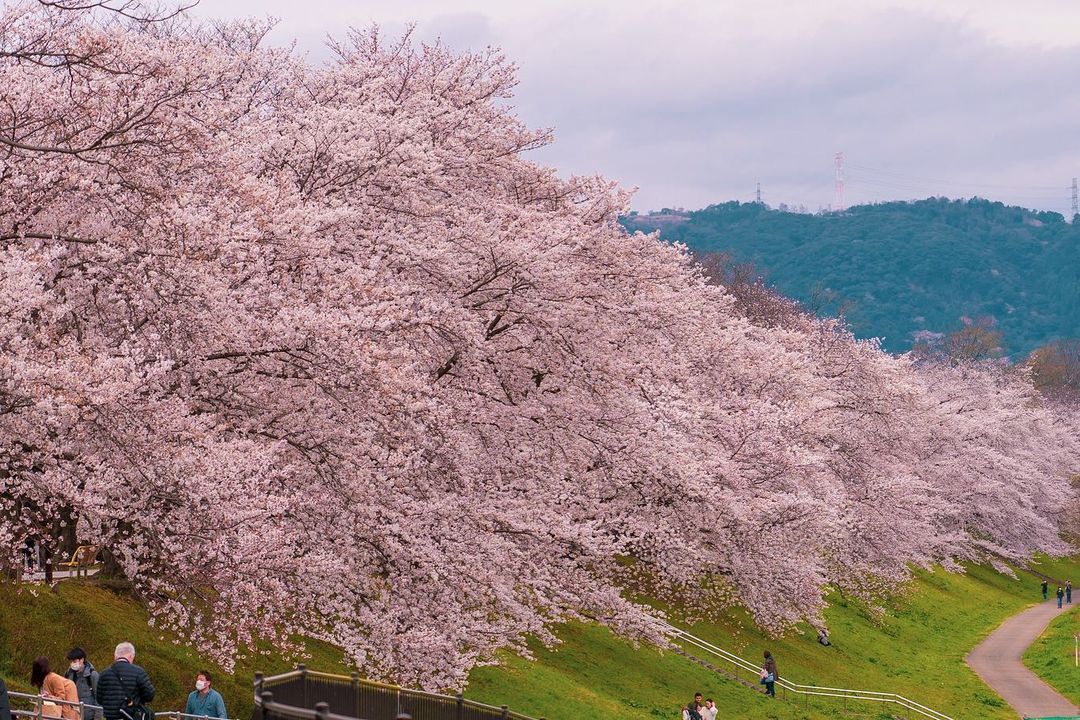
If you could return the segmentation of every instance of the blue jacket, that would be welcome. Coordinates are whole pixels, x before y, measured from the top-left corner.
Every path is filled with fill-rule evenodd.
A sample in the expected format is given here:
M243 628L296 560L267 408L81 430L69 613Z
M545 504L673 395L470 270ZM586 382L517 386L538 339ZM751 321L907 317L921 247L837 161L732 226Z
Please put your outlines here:
M185 710L185 714L215 718L226 720L227 716L222 696L219 692L211 688L205 696L201 696L198 691L192 691L188 697Z

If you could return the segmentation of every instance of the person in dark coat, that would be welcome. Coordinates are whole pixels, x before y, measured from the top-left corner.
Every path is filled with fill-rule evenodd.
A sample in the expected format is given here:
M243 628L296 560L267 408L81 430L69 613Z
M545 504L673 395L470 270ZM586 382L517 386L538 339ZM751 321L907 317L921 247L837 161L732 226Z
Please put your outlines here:
M145 669L134 664L135 648L131 643L123 642L116 646L114 657L114 663L100 673L97 688L97 699L106 720L128 720L121 711L126 710L129 697L135 704L144 705L154 700L155 689Z
M1041 586L1042 594L1044 601L1048 599L1048 581L1042 580Z
M1062 608L1062 603L1064 595L1064 592L1061 586L1058 586L1056 593L1057 600L1057 604L1058 608Z
M8 692L4 681L0 678L0 720L12 720L10 708L10 702Z
M64 676L75 683L80 701L86 705L97 705L96 690L100 674L89 661L84 650L80 647L74 647L68 652L69 669L65 672ZM100 711L84 707L83 720L100 720L101 715Z
M764 679L764 683L766 687L766 694L775 698L775 683L779 678L777 667L775 660L769 651L764 651L764 659L763 670L766 674ZM771 674L772 679L769 678Z
M1072 589L1071 580L1067 580L1065 585L1066 603L1071 604Z

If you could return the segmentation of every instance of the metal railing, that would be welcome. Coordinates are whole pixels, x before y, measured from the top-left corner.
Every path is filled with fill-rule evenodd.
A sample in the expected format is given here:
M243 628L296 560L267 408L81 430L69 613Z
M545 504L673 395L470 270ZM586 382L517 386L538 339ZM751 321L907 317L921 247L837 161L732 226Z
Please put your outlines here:
M846 704L848 700L864 702L873 702L897 705L932 720L954 720L951 717L896 693L870 691L799 684L781 677L776 680L776 686L785 692L806 697L816 696L841 700ZM727 663L735 667L734 675L737 679L739 671L743 671L752 676L752 682L757 684L761 667L754 663L697 637L675 626L667 625L666 629L672 637Z
M32 718L40 719L56 717L43 712L45 703L52 703L61 707L69 707L78 708L79 718L87 717L86 711L90 711L92 717L103 718L103 708L98 705L80 702L66 701L45 696L9 691L8 695L15 702L25 702L34 704L34 710L28 710L15 707L11 708L11 717ZM155 712L154 718L164 720L215 720L205 715L194 715L173 711Z
M255 675L255 706L251 720L397 720L406 716L414 720L535 720L529 716L509 710L507 706L494 706L465 699L460 693L452 696L410 689L360 678L357 672L348 677L307 670L305 665L299 665L296 670L266 678L260 672Z

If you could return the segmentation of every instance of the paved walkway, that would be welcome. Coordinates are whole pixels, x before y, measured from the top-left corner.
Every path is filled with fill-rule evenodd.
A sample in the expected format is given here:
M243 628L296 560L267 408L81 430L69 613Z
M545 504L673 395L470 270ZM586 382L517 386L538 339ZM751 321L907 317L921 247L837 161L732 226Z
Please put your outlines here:
M1011 706L1023 717L1071 716L1080 714L1080 710L1039 678L1022 664L1022 655L1031 643L1035 641L1055 616L1072 608L1067 605L1064 610L1058 610L1055 600L1052 598L1008 619L979 645L970 652L966 658L968 665Z

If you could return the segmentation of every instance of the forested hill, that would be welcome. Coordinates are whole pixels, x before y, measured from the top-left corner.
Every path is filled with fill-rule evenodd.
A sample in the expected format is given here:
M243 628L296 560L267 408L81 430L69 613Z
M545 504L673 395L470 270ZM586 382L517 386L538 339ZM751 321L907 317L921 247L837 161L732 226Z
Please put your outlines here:
M1060 214L1027 210L981 199L958 201L932 199L854 207L844 212L815 215L778 211L757 203L728 202L693 212L662 212L623 218L626 227L646 231L660 229L662 238L686 243L694 252L725 252L737 263L750 263L777 290L829 314L841 308L858 336L882 338L884 347L893 352L907 351L918 331L949 332L961 327L964 318L992 317L1003 335L1005 352L1015 359L1054 339L1080 336L1080 224L1068 224Z

